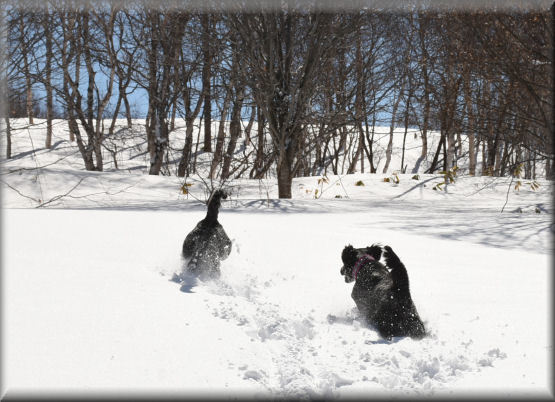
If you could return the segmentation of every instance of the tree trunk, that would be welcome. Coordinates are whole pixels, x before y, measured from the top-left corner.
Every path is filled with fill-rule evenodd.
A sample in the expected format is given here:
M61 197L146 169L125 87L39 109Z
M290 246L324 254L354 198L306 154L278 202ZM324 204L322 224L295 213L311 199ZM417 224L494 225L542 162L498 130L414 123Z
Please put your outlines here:
M76 141L80 152L84 161L86 171L92 171L96 170L93 157L93 146L90 141L87 146L84 144L78 124L75 117L75 112L72 107L68 110L69 118L68 123L70 130Z
M182 151L182 155L178 167L178 177L184 177L188 175L189 169L188 169L191 156L192 147L193 139L194 119L188 118L186 121L186 135L184 147Z
M163 16L160 11L155 9L148 9L146 22L149 27L149 45L147 49L148 73L148 82L149 122L147 129L148 146L150 158L150 164L149 175L159 175L169 141L168 128L168 114L180 88L175 87L175 77L180 57L185 26L182 20L184 16L176 11Z
M491 174L488 169L487 154L486 143L486 139L482 139L482 164L481 175L484 176L490 176Z
M505 144L507 145L503 147L503 153L501 158L499 159L501 160L500 175L501 177L505 176L506 173L509 166L509 160L511 155L513 151L512 146L509 145L511 144Z
M229 176L229 174L232 158L236 147L237 141L241 133L241 113L243 101L243 92L242 88L237 88L236 98L233 105L231 118L230 125L230 140L226 151L224 155L223 162L222 171L221 176L222 180L226 180Z
M424 91L423 95L424 99L423 120L421 133L422 145L421 154L416 162L412 173L418 173L421 163L426 160L428 151L428 145L427 136L429 123L430 107L431 107L430 94L431 90L429 81L428 64L428 59L425 48L425 37L426 27L420 15L419 16L419 32L420 46L422 50L422 56L421 60L422 66L422 73L424 84Z
M442 131L444 128L446 135L446 144L444 162L444 171L448 171L456 165L455 152L456 143L454 122L455 118L455 112L457 108L457 101L460 84L460 80L455 81L456 77L453 72L453 61L449 57L448 74L448 81L445 85L444 94L445 94L446 108L442 119Z
M364 140L364 136L360 122L357 122L358 135L357 148L354 155L352 160L348 167L347 174L351 174L355 173L356 169L356 166L358 162L359 158L363 159Z
M455 147L455 135L452 129L448 129L447 138L446 162L444 167L445 171L447 171L454 167L455 163L454 151Z
M70 142L74 142L76 139L76 134L79 130L76 120L75 114L74 114L73 110L68 108L67 112L68 114L68 124L69 138Z
M316 136L315 141L315 155L314 162L312 166L311 176L312 175L320 175L320 171L322 166L323 166L322 145L322 140L320 136Z
M103 171L103 162L102 147L101 147L103 140L98 138L96 138L94 144L94 150L96 162L96 171Z
M203 123L202 121L202 117L201 115L199 129L197 132L197 135L195 147L194 156L192 163L191 170L192 174L196 174L197 172L197 160L199 152L199 146L201 142L201 134L200 125L201 127Z
M75 117L72 114L72 109L68 104L66 112L67 112L68 128L69 135L69 139L70 143L75 141L75 136L74 131L75 133L75 128L73 124L71 123L75 121ZM63 85L64 91L66 95L66 97L70 97L68 86L69 86L68 81L68 79L64 73ZM68 103L73 101L67 99Z
M531 154L530 150L527 150L526 153L526 161L524 165L524 170L525 176L524 178L528 180L532 179L532 173L531 158Z
M252 170L249 175L251 179L253 178L260 179L260 175L262 171L263 164L264 158L264 127L265 123L263 114L261 111L260 107L257 107L257 144L256 155Z
M360 157L361 165L361 173L364 173L365 168L364 161L365 140L365 139L364 135L362 131L362 126L360 127L361 133L360 137L361 145L361 159Z
M339 130L339 142L336 148L335 145L335 134L333 138L334 142L334 162L332 166L334 174L339 174L339 160L342 150L344 156L343 161L343 165L346 158L346 154L345 152L346 148L347 136L346 128L342 126ZM340 172L343 174L343 171Z
M409 92L407 98L407 104L405 109L404 118L404 125L405 127L403 139L402 152L400 171L404 174L406 169L404 165L405 155L406 139L408 131L409 116L411 97L412 99L412 89L411 84L409 79Z
M472 107L472 102L470 82L470 76L469 71L470 70L466 69L464 79L464 90L466 109L468 125L468 136L469 158L469 175L474 176L476 172L477 157L477 153L475 151L475 130L476 128L475 119Z
M448 170L447 165L448 158L447 155L447 150L448 148L446 144L447 144L448 140L448 136L446 133L442 133L442 135L445 140L443 143L443 171L447 171Z
M244 130L245 134L245 140L244 142L246 148L248 145L251 141L251 135L252 127L253 127L256 116L256 106L253 105L251 108L251 113L248 124L247 125Z
M147 128L148 136L148 140L150 159L149 175L159 175L163 162L164 155L167 145L168 131L167 124L159 111L155 110L150 119L150 127Z
M365 117L365 131L366 139L368 143L368 147L367 156L369 161L370 167L370 173L376 173L377 169L374 163L374 154L373 150L376 119L377 118L375 110L372 115L372 126L371 135L370 132L368 118L368 116Z
M61 57L62 61L62 72L64 76L63 91L67 109L68 121L68 126L70 134L70 140L75 140L84 162L86 170L91 171L95 170L93 155L93 138L91 135L92 125L89 125L82 109L82 97L79 91L78 84L80 81L80 73L81 67L80 60L82 49L81 36L75 32L77 26L75 16L68 12L67 20L64 19L62 27L64 40ZM89 141L85 146L77 121L78 117L87 134ZM74 64L75 76L75 81L70 77L70 61L74 55L75 60Z
M45 146L49 150L52 145L52 134L53 128L52 124L53 116L53 92L51 76L52 68L51 66L53 54L52 49L52 33L50 27L51 21L47 12L45 12L44 31L45 29L46 51L45 78L46 102L46 110L47 128Z
M222 159L222 155L225 141L225 124L231 98L231 91L229 88L226 92L226 95L222 109L221 117L216 143L216 148L213 155L213 159L211 165L210 174L210 178L214 179L216 175L216 170Z
M176 106L176 102L174 102L172 106L172 109L170 121L170 127L169 131L171 132L175 130L175 121L177 108Z
M439 159L439 155L443 146L444 146L445 140L445 133L441 131L441 135L439 143L433 159L431 164L426 173L433 173L437 168L438 163Z
M102 156L100 147L102 142L98 132L93 129L94 125L93 121L94 117L95 104L94 93L96 72L93 65L93 57L91 53L89 23L89 15L85 13L82 20L83 50L88 80L86 100L86 111L82 111L82 106L78 101L75 105L75 109L88 138L87 152L91 152L91 159L93 152L96 158L96 167L92 170L97 170L102 171ZM101 99L97 99L99 104Z
M29 121L29 124L34 124L33 119L33 97L31 76L29 66L28 54L29 50L27 47L27 40L25 37L25 25L23 15L21 15L19 20L20 24L21 44L21 49L24 66L24 70L26 93L26 110Z
M489 173L489 175L494 175L494 171L495 161L497 153L497 138L494 139L490 137L487 141L487 170Z
M278 196L281 200L283 198L288 199L292 198L292 191L291 193L292 185L292 176L291 167L288 161L284 160L278 166L277 170L278 180Z
M404 164L405 154L406 140L408 128L405 125L405 129L403 138L402 153L401 161L400 172L404 174L406 170Z
M207 14L202 14L201 18L202 30L202 47L203 57L202 80L202 93L204 100L204 106L203 110L204 118L204 141L203 152L212 152L211 124L212 126L211 113L212 103L211 96L211 68L212 60L210 44L210 16Z
M500 177L501 161L503 149L506 147L506 144L502 141L498 141L496 148L495 162L494 165L494 174L496 177Z
M360 31L357 37L355 63L356 77L357 83L355 103L355 125L358 131L358 145L352 162L348 169L347 173L351 174L355 172L359 156L361 160L361 172L364 173L364 156L363 152L364 148L364 132L362 127L363 109L362 111L363 100L365 93L364 89L363 70L362 66L363 62L362 57L361 42Z
M4 118L5 122L6 140L6 159L11 159L12 157L11 152L12 154L11 128L7 109L3 112L5 113Z
M399 104L403 94L403 88L401 88L400 92L393 106L391 121L388 145L386 151L386 161L382 173L387 173L390 164L392 153L393 136L395 125L396 115Z
M119 93L115 108L113 114L111 124L109 128L108 134L111 135L114 133L116 121L117 121L120 108L121 108L121 104L123 99L121 83L119 86Z
M125 106L127 122L127 127L130 128L132 127L132 118L131 111L128 99L126 94L124 93L123 97L123 101Z
M427 81L427 75L425 75L425 99L423 115L423 121L421 133L422 146L421 150L421 154L417 160L413 169L411 173L418 173L422 162L426 160L428 152L428 144L427 137L429 122L430 106L429 91Z

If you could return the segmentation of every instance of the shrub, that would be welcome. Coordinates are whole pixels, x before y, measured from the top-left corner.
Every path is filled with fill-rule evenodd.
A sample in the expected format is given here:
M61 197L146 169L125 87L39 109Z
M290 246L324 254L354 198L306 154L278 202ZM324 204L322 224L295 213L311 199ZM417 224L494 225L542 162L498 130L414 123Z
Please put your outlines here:
M400 182L400 180L398 176L398 172L393 172L391 176L389 177L384 178L383 181L386 182L397 184L401 183Z
M440 174L442 174L445 181L435 184L432 189L437 191L438 190L444 190L443 186L444 184L448 184L455 183L457 175L458 168L457 166L453 166L449 171L441 171Z
M513 177L517 178L518 179L514 187L515 191L519 191L523 183L520 179L521 173L522 175L522 170L523 164L518 164L515 168L513 172ZM536 180L534 180L530 182L525 183L529 185L530 185L531 190L535 191L539 189L540 185Z
M189 192L189 187L190 187L194 184L190 183L186 183L186 182L181 186L181 190L183 194L187 195Z

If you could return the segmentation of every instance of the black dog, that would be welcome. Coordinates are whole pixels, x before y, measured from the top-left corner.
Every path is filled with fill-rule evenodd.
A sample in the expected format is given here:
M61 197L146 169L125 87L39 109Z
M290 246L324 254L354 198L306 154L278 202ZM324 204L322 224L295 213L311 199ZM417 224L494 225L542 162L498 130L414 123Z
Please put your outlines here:
M218 215L221 202L221 198L226 199L227 195L221 190L217 190L211 196L208 203L207 214L185 238L182 249L182 254L186 261L186 271L203 279L212 279L220 277L220 261L226 259L230 253L231 249L231 242L223 227L218 221Z
M386 265L379 262L382 254L382 248L376 244L366 248L356 249L349 245L344 248L341 257L344 264L340 271L347 283L355 281L351 295L364 319L376 328L381 336L386 339L401 336L409 336L419 340L427 334L410 295L408 274L404 265L389 246L385 246L383 252Z

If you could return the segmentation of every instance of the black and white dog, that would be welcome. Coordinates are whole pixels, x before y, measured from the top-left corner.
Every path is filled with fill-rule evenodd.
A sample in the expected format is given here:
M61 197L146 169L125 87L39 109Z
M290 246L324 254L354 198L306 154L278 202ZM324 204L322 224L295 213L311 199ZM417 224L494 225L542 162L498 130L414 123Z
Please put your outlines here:
M344 248L341 256L343 263L340 273L345 277L345 283L355 282L351 295L361 315L367 323L374 326L383 338L388 339L394 337L409 336L415 339L421 339L427 334L410 295L408 274L404 265L389 246L385 246L383 250L385 265L379 262L382 255L382 247L378 245L356 249L349 245Z
M218 220L219 209L221 204L221 199L227 199L227 194L221 190L216 190L209 198L206 217L198 223L194 229L187 235L184 241L182 249L182 255L185 260L185 272L197 276L201 279L214 279L220 277L220 261L226 259L230 253L232 244L223 227Z

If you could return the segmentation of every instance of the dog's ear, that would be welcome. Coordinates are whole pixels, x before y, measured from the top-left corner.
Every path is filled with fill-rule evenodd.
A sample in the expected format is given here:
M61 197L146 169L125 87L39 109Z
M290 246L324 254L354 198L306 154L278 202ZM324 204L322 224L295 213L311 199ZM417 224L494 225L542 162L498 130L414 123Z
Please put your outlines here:
M373 244L372 246L368 247L367 246L366 253L370 255L377 261L379 261L381 257L382 253L382 248L381 246L377 244Z
M351 266L355 264L357 259L357 252L352 245L347 245L342 252L342 253L341 257L344 264L344 265Z

